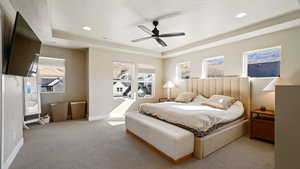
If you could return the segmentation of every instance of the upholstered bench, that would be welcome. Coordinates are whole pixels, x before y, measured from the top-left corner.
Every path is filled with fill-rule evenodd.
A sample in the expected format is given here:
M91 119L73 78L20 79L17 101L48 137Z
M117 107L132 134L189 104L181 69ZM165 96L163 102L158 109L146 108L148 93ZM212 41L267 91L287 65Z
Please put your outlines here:
M192 156L194 149L194 136L191 132L170 124L154 118L141 114L137 112L130 112L126 114L126 125L127 133L135 137L149 145L156 150L165 157L174 162L178 163Z

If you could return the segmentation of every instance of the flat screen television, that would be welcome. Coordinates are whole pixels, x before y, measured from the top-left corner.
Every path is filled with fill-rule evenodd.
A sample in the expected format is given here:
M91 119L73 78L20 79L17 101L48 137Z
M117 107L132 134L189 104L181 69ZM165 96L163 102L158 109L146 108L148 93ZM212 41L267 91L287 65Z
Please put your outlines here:
M21 76L34 76L37 71L37 65L41 46L41 42L37 35L34 32L26 21L18 11L17 13L12 38L9 51L7 56L3 60L3 73L6 74Z

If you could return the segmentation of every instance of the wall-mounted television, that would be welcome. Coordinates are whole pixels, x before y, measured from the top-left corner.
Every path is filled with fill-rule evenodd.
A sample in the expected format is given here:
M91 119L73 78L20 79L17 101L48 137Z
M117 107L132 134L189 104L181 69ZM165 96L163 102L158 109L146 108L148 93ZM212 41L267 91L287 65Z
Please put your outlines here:
M26 21L18 11L17 13L12 38L9 51L7 56L3 60L3 73L6 74L21 76L34 76L37 71L37 66L41 45L41 41Z

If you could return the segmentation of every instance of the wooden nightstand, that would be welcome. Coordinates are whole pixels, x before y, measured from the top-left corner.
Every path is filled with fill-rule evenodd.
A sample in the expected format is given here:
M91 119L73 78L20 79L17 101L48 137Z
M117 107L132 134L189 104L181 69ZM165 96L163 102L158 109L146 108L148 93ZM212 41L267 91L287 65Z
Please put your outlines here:
M274 142L274 121L275 115L274 111L268 110L264 111L260 110L253 110L255 111L251 111L250 118L250 137L253 138L257 138L268 141L273 142Z
M165 98L159 98L159 102L168 102L175 101L175 98L169 98L171 99Z

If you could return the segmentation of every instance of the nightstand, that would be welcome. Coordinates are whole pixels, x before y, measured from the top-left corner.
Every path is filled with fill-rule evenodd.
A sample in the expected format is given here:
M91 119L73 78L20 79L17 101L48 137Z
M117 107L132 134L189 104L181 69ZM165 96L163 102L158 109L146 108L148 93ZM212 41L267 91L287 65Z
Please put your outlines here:
M175 98L169 98L171 99L165 98L159 98L159 102L168 102L175 101Z
M252 138L256 138L272 142L274 143L274 123L275 115L274 111L268 110L263 111L261 110L252 110L250 116L250 137Z

